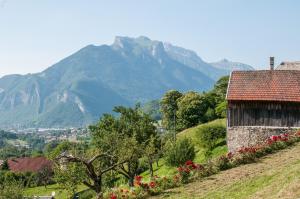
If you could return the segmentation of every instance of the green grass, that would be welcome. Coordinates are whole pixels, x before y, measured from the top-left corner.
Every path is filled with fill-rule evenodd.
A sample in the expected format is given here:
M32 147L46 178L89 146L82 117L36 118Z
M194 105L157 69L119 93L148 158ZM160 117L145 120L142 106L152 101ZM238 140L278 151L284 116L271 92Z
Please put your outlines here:
M196 155L194 162L198 163L202 163L206 161L206 159L204 155L203 148L201 147L201 143L199 143L197 136L197 132L199 128L203 125L198 125L198 126L191 128L185 130L177 134L178 139L182 139L182 138L186 137L192 140L193 144L195 145ZM166 165L164 159L160 159L158 168L156 164L152 165L154 166L154 174L160 176L166 176L171 175L176 173L176 168L174 167L170 167ZM216 147L213 151L212 153L212 157L217 157L223 154L227 154L227 146L225 145L224 140L220 140L220 146ZM205 124L211 124L216 123L221 124L225 126L226 124L226 120L224 119L219 119ZM150 175L149 171L147 171L142 174L142 176L146 178L146 181L150 176Z
M63 199L67 199L71 197L68 195L67 191L60 188L58 184L54 184L52 185L48 185L46 189L44 186L42 186L31 188L27 188L24 193L25 196L51 196L51 193L54 192L55 192L55 194L56 198ZM83 191L87 189L87 187L83 185L80 185L78 189L79 192Z
M268 199L289 199L300 198L300 143L296 144L296 145L269 155L260 159L255 163L244 165L218 173L218 174L193 182L181 187L165 191L164 193L154 198L168 198L173 199L177 198L184 199L182 198L209 199L238 199L242 198L249 199L259 198Z
M260 176L257 176L237 182L229 186L217 190L212 192L205 196L205 198L217 199L218 198L230 198L234 199L243 198L248 198L256 194L263 198L273 196L274 198L282 191L284 187L289 186L294 182L298 182L300 175L299 168L300 170L300 161L297 161L296 163L284 168L277 172L275 168L264 174Z

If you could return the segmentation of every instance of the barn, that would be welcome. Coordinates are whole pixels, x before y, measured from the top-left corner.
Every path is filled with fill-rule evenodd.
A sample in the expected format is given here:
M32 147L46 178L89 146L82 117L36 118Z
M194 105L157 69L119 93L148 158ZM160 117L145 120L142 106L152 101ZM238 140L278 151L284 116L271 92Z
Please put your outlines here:
M272 64L270 70L250 71L233 71L230 77L226 98L228 103L227 114L227 143L230 151L235 151L242 147L252 146L263 142L272 135L277 135L283 133L288 133L300 127L300 70L273 70Z

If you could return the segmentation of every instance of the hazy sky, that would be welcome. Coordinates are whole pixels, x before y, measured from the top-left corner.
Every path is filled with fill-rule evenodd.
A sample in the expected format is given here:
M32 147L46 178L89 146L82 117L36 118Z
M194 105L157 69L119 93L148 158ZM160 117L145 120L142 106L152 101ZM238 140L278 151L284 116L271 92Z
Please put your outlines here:
M57 0L0 0L0 76L13 73L21 74L38 72L46 68L72 53L89 44L111 44L116 35L136 37L140 35L144 35L156 40L166 41L196 51L206 62L215 61L225 58L246 63L258 68L267 67L269 55L275 56L277 63L284 60L300 60L300 1L293 0L170 0Z

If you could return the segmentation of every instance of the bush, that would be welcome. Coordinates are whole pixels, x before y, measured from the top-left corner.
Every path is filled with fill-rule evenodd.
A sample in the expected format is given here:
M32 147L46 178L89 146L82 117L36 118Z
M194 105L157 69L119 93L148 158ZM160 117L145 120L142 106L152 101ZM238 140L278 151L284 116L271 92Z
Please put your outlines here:
M175 144L170 142L166 144L167 149L165 153L165 159L168 166L177 166L175 167L182 165L187 161L190 160L194 160L195 156L195 149L194 145L191 140L187 138L185 138L177 140Z
M216 147L219 142L224 141L224 140L226 136L226 127L222 122L218 121L214 121L207 124L203 125L197 129L197 136L199 139L200 144L206 151L205 150L205 155L206 157L210 157L211 155L211 151Z
M231 153L226 154L228 155L223 155L219 157L216 161L216 163L215 163L217 168L221 171L226 170L232 168L232 165L231 161L233 157L233 154Z

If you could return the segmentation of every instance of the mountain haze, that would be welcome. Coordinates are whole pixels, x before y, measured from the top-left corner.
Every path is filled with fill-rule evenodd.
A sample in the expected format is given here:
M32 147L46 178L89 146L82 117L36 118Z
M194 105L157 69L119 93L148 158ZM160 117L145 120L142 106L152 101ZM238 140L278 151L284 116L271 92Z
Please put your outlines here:
M238 70L238 71L243 70L255 70L252 66L238 62L233 62L226 59L223 59L217 62L210 63L212 66L221 70L227 71L227 73L230 73L231 71Z
M132 105L138 102L144 102L162 97L163 93L171 89L176 89L183 92L190 90L203 91L210 89L220 76L228 74L228 70L212 66L205 62L192 51L166 43L151 40L142 36L137 38L117 37L112 45L104 45L98 46L90 45L83 48L40 73L24 75L11 75L0 78L0 127L50 127L83 126L96 121L104 112L110 112L115 105Z

